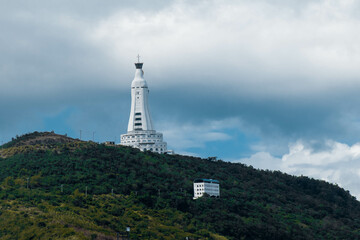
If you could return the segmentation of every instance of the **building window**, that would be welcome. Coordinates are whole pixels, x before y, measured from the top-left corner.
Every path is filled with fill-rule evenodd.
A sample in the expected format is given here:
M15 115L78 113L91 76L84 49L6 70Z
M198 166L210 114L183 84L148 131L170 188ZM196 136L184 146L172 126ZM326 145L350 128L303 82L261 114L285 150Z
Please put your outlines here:
M137 121L141 120L141 118L135 118L136 122Z
M143 124L141 123L135 123L135 126L141 126Z
M141 115L141 113L140 112L136 112L135 115Z

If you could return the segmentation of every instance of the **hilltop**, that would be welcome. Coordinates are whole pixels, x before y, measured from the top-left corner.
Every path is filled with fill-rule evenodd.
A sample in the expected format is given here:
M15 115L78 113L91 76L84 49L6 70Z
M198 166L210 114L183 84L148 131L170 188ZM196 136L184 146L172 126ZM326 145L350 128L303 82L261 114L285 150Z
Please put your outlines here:
M61 144L74 142L78 142L81 140L71 138L66 135L60 135L53 132L35 132L33 133L25 134L21 136L18 136L11 141L3 145L2 148L16 147L23 146L43 145L44 146L52 146L56 144Z
M65 143L70 149L76 150L83 141L76 139L71 138L66 135L60 135L53 132L35 132L33 133L25 134L21 136L17 136L7 143L1 146L0 147L0 157L8 157L19 153L23 153L31 151L46 150L50 150L54 151L55 150L59 152L62 147Z
M226 162L212 158L206 159L176 155L162 155L121 146L115 147L81 141L50 133L34 133L19 137L1 147L0 170L1 189L0 194L0 239L116 239L116 233L124 234L125 227L131 227L130 236L135 239L215 239L354 239L360 238L360 203L345 190L335 185L306 177L295 177L279 172L257 170L244 164ZM192 181L197 178L212 178L220 181L221 199L207 198L193 199ZM12 154L8 154L10 148Z

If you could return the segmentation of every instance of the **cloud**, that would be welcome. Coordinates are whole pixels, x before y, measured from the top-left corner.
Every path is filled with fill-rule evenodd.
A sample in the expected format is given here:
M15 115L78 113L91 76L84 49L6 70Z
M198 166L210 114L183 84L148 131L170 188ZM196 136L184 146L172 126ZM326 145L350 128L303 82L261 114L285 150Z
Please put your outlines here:
M259 168L273 170L279 170L294 175L304 175L334 183L350 191L352 195L353 195L360 199L360 188L358 184L360 180L360 143L349 145L331 140L323 142L314 141L310 142L298 141L290 145L289 148L288 153L283 155L281 158L277 158L266 152L259 152L252 155L251 157L242 159L239 161Z
M295 166L299 164L306 164L322 166L325 164L331 164L341 162L347 162L356 159L360 158L360 143L349 146L346 144L328 140L325 144L326 149L324 150L315 151L311 146L305 146L302 142L298 142L290 146L289 153L283 156L284 165L289 166Z
M0 138L8 140L11 136L34 130L50 130L72 132L76 138L79 129L91 133L96 130L99 141L105 141L126 131L130 102L130 84L134 72L133 63L137 54L141 55L144 62L145 77L150 87L150 109L157 129L164 132L165 140L176 150L201 155L210 154L225 157L239 158L258 152L267 152L272 156L279 157L287 153L287 144L301 138L305 141L330 139L350 145L358 142L360 117L359 102L360 53L358 3L354 1L280 1L159 1L79 1L75 2L66 0L59 3L39 1L20 1L8 3L0 9L0 49L1 53L0 62ZM198 152L205 148L214 149L208 152ZM229 123L229 119L236 119L237 124ZM214 122L220 125L213 127Z
M348 102L358 102L359 76L360 48L358 31L354 31L359 22L352 9L359 7L355 3L350 1L343 3L332 1L306 1L300 4L277 1L245 1L241 2L229 1L223 2L213 1L194 4L186 1L176 1L155 11L143 11L135 8L131 11L121 10L103 19L90 33L90 38L95 45L103 45L104 51L111 52L117 61L123 62L136 51L144 55L146 77L155 97L155 113L166 119L167 114L178 117L177 124L186 121L217 120L236 117L241 119L262 135L265 144L275 135L279 138L286 138L285 144L298 138L339 138L348 142L355 141L352 130L344 116L351 111L358 119L360 114L355 105Z
M279 170L280 168L281 163L281 159L274 157L269 153L267 152L258 152L248 157L250 158L244 158L238 161L240 162L260 168L264 169L273 170Z
M150 68L163 75L161 82L171 86L174 82L167 82L168 74L179 68L187 70L182 79L184 84L201 85L206 78L206 86L225 88L230 85L242 88L230 88L231 93L234 90L248 96L254 94L264 97L275 96L289 97L289 94L297 96L311 96L341 88L346 88L349 83L359 85L355 79L359 74L358 66L360 55L358 42L360 35L355 29L359 21L353 14L354 3L343 4L336 1L315 1L304 4L298 9L298 5L285 4L281 1L268 3L264 1L222 2L214 1L192 4L182 1L174 1L173 3L155 12L148 12L140 10L120 11L101 21L93 31L92 37L95 42L108 44L109 51L115 51L119 59L139 50L146 56L151 56L148 62Z
M159 130L163 132L166 141L170 143L170 147L173 147L176 152L186 152L186 149L191 148L206 148L206 143L210 142L227 141L232 139L232 136L223 132L227 128L236 127L238 122L236 119L227 119L222 121L213 121L205 122L201 124L197 124L185 123L180 125L176 123L172 122L161 122L158 124L162 127Z

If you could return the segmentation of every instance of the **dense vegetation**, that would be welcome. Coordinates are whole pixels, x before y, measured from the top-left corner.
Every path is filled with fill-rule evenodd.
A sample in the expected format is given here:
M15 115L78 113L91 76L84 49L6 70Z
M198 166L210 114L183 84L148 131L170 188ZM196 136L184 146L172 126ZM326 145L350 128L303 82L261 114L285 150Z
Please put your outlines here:
M116 233L123 235L126 227L131 227L131 238L139 239L219 239L360 239L360 203L346 191L334 185L305 177L296 177L277 172L257 170L242 164L226 162L214 159L204 159L175 155L161 155L148 152L144 153L128 147L111 147L93 143L72 140L48 141L45 136L52 136L51 133L35 133L20 137L0 148L0 223L0 239L116 239ZM217 199L204 197L193 201L192 181L196 178L211 178L219 180L221 184L221 198ZM36 145L23 144L31 142Z

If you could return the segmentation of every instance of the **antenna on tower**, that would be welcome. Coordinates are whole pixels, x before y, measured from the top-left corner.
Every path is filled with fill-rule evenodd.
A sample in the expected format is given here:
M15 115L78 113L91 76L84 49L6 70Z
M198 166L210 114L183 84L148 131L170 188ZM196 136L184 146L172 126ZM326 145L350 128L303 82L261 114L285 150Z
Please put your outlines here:
M139 54L137 55L138 63L140 63L140 55Z

